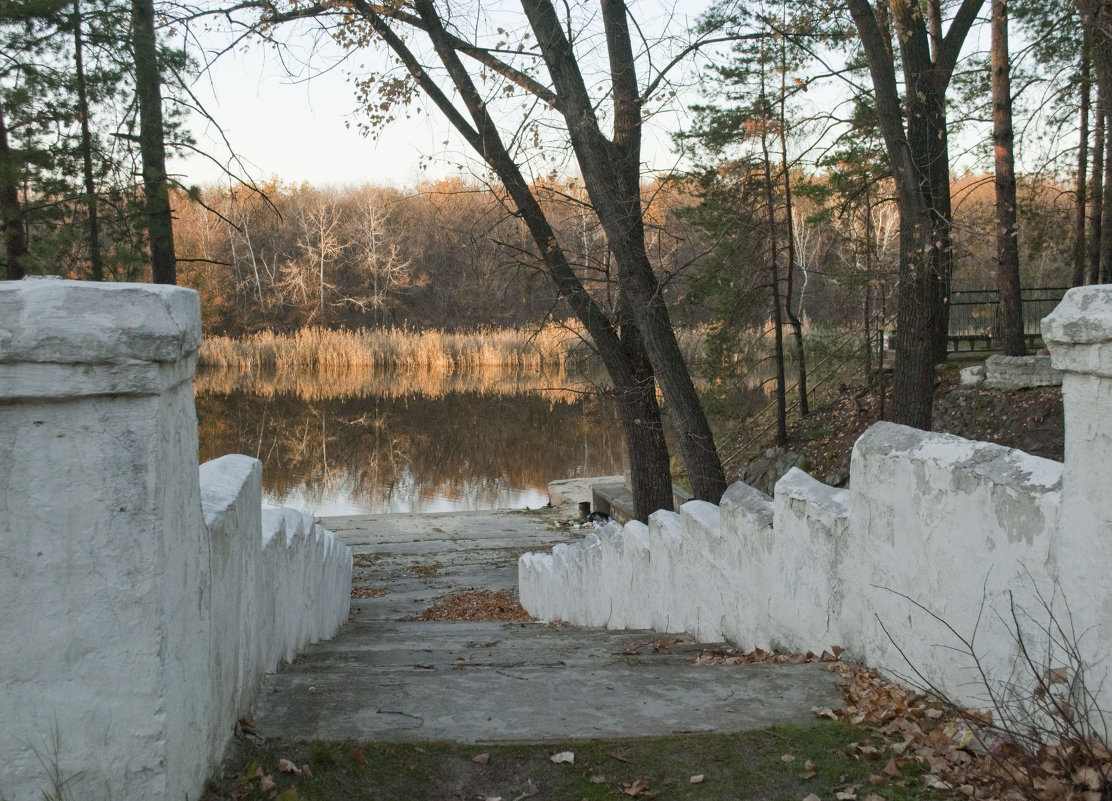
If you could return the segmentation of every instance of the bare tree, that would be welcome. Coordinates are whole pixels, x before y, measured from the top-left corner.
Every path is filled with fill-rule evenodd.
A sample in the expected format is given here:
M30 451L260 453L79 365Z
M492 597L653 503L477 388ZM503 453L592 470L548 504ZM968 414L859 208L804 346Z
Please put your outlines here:
M463 8L438 9L431 0L416 0L411 8L353 0L345 7L364 25L363 32L349 28L346 41L353 46L381 42L403 65L409 78L388 84L387 108L419 92L433 104L495 174L532 237L545 270L590 335L612 379L621 409L628 445L637 517L645 518L655 508L671 508L671 479L656 393L657 381L667 402L695 496L716 503L727 485L710 428L676 339L660 287L647 254L641 195L641 139L646 102L662 88L663 75L640 87L628 9L622 0L602 0L598 46L587 56L607 64L602 95L592 97L576 49L591 37L578 38L549 0L521 0L530 36L515 50L504 42L474 42L466 37L482 29L482 19L465 20ZM526 119L520 128L505 130L490 111L500 96L526 95L526 105L554 111L544 121L562 120L564 141L570 146L617 267L619 289L616 314L609 314L583 286L512 150L535 122ZM263 18L272 22L322 11L295 8ZM606 135L599 116L600 102L609 102L613 130ZM500 94L483 93L482 80L496 76ZM431 50L426 61L413 49L422 37ZM530 64L514 64L515 53Z
M411 277L411 262L401 257L399 244L386 240L386 226L389 216L387 210L368 194L358 206L356 219L353 225L352 240L360 273L369 277L370 293L366 298L348 297L343 300L372 310L376 324L382 325L384 311L388 306L390 293L397 287L405 285Z
M945 305L952 262L950 192L945 96L963 44L984 0L963 0L943 36L940 0L928 0L925 15L919 3L849 0L849 8L860 38L874 87L877 117L893 173L901 217L897 357L894 371L893 421L930 430L939 335L946 335ZM903 97L896 76L897 62L903 67Z

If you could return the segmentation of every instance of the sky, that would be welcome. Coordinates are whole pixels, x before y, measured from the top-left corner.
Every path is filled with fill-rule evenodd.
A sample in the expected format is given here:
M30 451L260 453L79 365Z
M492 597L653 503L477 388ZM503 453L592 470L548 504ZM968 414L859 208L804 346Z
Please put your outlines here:
M277 177L290 183L411 185L430 174L420 169L420 156L443 154L447 124L423 114L393 123L376 141L359 134L355 122L355 89L342 69L301 79L287 75L277 59L257 50L223 56L192 88L221 129L196 116L192 127L200 149L221 154L220 163L227 163L228 151L221 138L226 138L256 181ZM206 185L224 180L221 168L205 159L194 157L170 165L190 183ZM433 178L449 174L453 168L441 162L429 166Z
M450 126L435 109L393 122L375 139L364 137L357 129L355 90L345 64L325 72L315 67L312 74L291 77L275 54L256 44L222 56L191 88L221 129L196 117L192 126L200 150L220 155L218 161L226 165L229 152L221 139L227 139L255 181L277 177L289 183L309 182L320 185L371 184L386 186L412 186L420 181L461 174L460 165L472 162L467 147L451 133ZM677 122L659 119L646 126L643 154L652 169L667 169L676 165L668 129ZM172 161L170 168L184 184L208 185L228 181L219 165L195 156ZM326 43L314 55L315 65L335 63L338 49ZM702 1L690 4L692 15L705 6Z

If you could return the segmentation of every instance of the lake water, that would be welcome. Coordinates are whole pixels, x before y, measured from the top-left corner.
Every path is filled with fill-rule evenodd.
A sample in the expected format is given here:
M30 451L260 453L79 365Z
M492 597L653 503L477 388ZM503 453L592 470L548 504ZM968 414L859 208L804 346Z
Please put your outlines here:
M202 462L231 452L250 455L262 460L265 502L305 509L319 515L533 508L547 504L547 482L563 478L621 473L625 468L624 440L614 405L587 381L564 375L437 376L421 374L346 374L324 378L288 373L264 376L201 372L197 376L195 393Z

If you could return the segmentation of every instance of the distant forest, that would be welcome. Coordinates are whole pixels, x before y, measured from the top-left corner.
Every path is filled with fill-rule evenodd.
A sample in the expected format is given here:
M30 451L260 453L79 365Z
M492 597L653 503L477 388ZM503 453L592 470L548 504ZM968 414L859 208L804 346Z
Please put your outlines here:
M308 325L345 328L392 326L457 330L491 326L538 327L547 316L570 317L544 273L527 232L497 188L459 180L447 180L403 190L369 185L337 188L269 183L257 192L211 188L202 192L202 204L179 194L175 203L179 282L201 292L207 333L237 335L261 330L290 331ZM812 324L856 327L862 319L865 291L870 290L876 312L881 312L896 280L898 264L898 213L882 182L867 209L831 194L827 177L799 177L799 185L813 188L795 202L796 285L802 316ZM722 290L712 278L721 275L721 237L699 224L700 183L676 180L643 187L651 256L681 325L713 324ZM1067 187L1043 180L1020 188L1022 279L1024 286L1068 286L1070 278L1072 198ZM971 175L953 181L955 290L995 287L994 203L992 177ZM580 185L568 181L538 188L584 282L603 291L612 279L605 238ZM771 314L759 242L752 241L752 253L735 247L731 255L731 297L746 298L737 320L757 327ZM759 233L760 205L732 225ZM131 276L141 280L143 265Z

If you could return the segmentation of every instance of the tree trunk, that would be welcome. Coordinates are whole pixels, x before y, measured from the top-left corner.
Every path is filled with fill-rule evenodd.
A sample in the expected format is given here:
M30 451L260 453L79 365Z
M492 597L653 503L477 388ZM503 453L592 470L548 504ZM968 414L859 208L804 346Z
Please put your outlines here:
M631 381L623 381L621 386L614 382L627 443L635 518L646 523L648 516L657 509L673 509L673 496L670 464L657 397L655 376L637 326L622 326L621 341L632 369ZM662 460L670 469L662 469Z
M1022 356L1026 353L1021 306L1018 244L1016 218L1016 181L1014 171L1014 153L1008 41L1007 0L992 0L991 70L993 105L993 138L994 142L998 269L997 273L1001 319L1001 336L1004 356Z
M1090 33L1086 27L1083 31L1083 42L1079 68L1079 127L1077 169L1075 185L1075 210L1073 267L1071 277L1071 287L1081 286L1085 283L1086 247L1087 182L1089 135L1089 119L1091 99L1091 72Z
M629 301L670 413L695 497L717 504L726 488L725 476L710 427L679 347L660 288L646 252L640 193L640 167L642 112L626 9L623 0L601 0L613 90L614 134L609 142L602 134L573 51L550 0L524 0L523 5L559 97L557 108L565 120L584 182L617 263L621 290L629 293Z
M931 151L927 168L931 176L929 184L930 212L934 224L932 269L934 274L935 292L935 326L933 340L933 363L939 364L945 363L948 357L950 306L950 298L953 270L952 216L948 144L948 125L945 104L944 91L940 91L937 101L936 118L932 122L931 142L936 146Z
M930 239L932 228L930 221L901 214L900 261L900 286L897 295L897 312L899 324L896 345L896 360L893 377L892 421L924 430L931 429L935 376L934 345L935 320L934 316L937 309L937 286L930 261Z
M499 178L516 207L540 253L545 268L560 293L590 335L614 385L626 437L636 517L644 522L653 510L673 508L668 451L656 395L653 368L642 340L643 330L634 323L623 324L621 333L579 280L535 196L504 145L489 112L449 40L434 6L427 0L417 0L415 7L425 24L433 45L474 124L469 123L431 78L401 39L367 3L357 0L352 3L402 62L421 88ZM623 294L618 305L624 310L639 302L635 296Z
M894 376L893 419L897 422L930 430L936 361L943 357L952 252L945 95L962 46L984 0L962 0L945 35L929 33L918 3L891 4L883 13L865 0L849 0L848 4L864 50L875 93L877 116L896 186L896 197L901 217L897 354ZM896 81L895 60L880 26L889 11L893 14L905 87L912 87L901 101Z
M152 265L152 278L155 283L176 284L176 259L174 249L168 175L167 177L161 91L161 78L157 55L153 0L132 0L132 41L135 69L136 93L140 119L140 132L139 141L142 163L148 235Z
M779 114L781 170L785 192L784 199L786 223L787 255L787 271L785 291L785 311L792 330L797 364L797 383L801 416L806 417L809 413L806 361L806 357L800 317L793 308L794 284L794 275L797 263L797 251L795 238L794 209L786 139L785 98L787 89L785 85L787 70L783 69L781 73L781 85ZM799 304L802 308L802 293Z
M1107 100L1104 95L1103 87L1098 85L1093 118L1094 137L1089 198L1089 244L1087 256L1086 284L1096 284L1100 282L1100 253L1103 234L1102 225L1104 162L1106 131L1106 120L1105 107Z
M865 267L864 297L863 301L864 323L864 366L867 385L871 387L873 380L872 356L873 338L873 330L871 301L872 271L872 232L871 209L871 195L868 182L864 188L865 214L865 247L864 251ZM881 342L878 351L877 369L878 373L882 371L884 359L883 348L883 342Z
M767 138L768 116L765 112L764 119L759 121L761 128L760 136L765 197L767 214L768 265L772 305L772 316L774 339L774 362L776 373L777 444L782 447L787 446L786 409L786 377L783 336L783 318L779 274L777 261L779 253L773 183L771 172L770 155ZM762 85L759 102L763 111L767 112L767 104L764 89L764 74L762 70L760 81Z
M1100 278L1102 284L1112 282L1112 202L1108 202L1112 194L1112 97L1106 97L1104 102L1105 140L1103 194L1101 206L1101 220L1098 256Z
M95 281L104 280L104 275L100 242L97 197L93 171L92 150L92 139L90 130L88 96L83 58L83 42L81 0L73 0L73 22L75 77L78 95L78 112L81 134L81 149L89 246L90 278Z
M9 144L8 132L2 98L0 98L0 219L7 262L6 277L9 281L23 278L25 274L24 262L27 254L27 243L22 209L19 200L19 166Z

